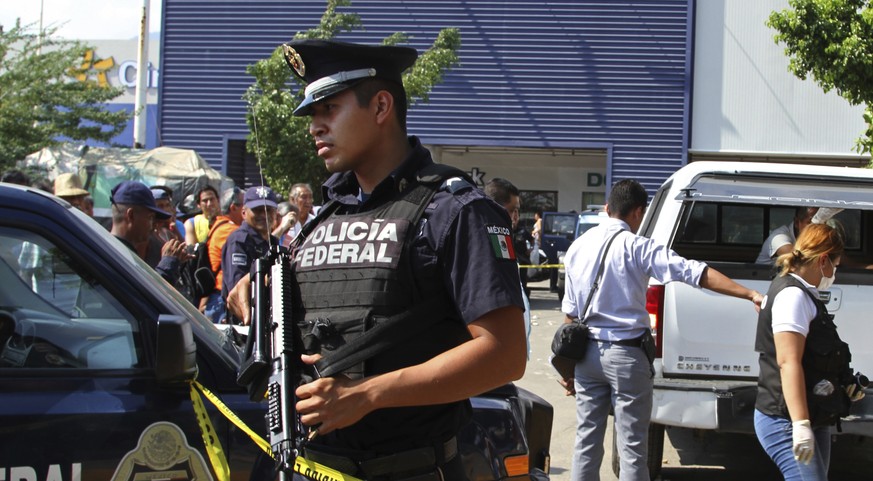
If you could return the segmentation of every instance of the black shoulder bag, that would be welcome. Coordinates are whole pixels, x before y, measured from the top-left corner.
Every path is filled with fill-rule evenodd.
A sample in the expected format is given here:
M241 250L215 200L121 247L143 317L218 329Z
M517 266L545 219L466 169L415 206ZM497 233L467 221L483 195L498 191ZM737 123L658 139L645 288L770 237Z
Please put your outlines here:
M613 241L622 232L621 230L610 238L602 253L597 273L594 281L592 285L582 313L583 319L575 319L570 323L565 323L560 326L556 332L552 341L551 349L555 356L561 357L578 361L584 357L589 341L589 328L586 320L587 312L594 295L598 288L604 270L606 255Z

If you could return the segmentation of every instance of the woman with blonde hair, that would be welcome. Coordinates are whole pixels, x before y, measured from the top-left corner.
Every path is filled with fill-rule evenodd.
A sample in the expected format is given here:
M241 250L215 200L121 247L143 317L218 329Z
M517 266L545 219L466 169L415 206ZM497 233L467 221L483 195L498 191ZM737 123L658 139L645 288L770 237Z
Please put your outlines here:
M830 426L847 414L849 403L864 396L863 388L853 381L848 346L840 340L832 317L819 297L819 292L828 290L833 283L844 249L844 241L838 230L828 225L814 224L805 228L799 236L792 251L778 257L779 274L772 282L760 310L755 348L759 353L760 372L754 421L756 434L763 448L779 468L786 480L826 480L830 456Z

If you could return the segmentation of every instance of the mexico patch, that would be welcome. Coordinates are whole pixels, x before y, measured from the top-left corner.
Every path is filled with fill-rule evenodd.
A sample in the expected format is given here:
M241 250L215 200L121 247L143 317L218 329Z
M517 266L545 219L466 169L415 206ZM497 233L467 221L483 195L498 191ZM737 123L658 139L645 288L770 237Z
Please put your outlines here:
M495 256L500 259L516 260L516 256L512 244L511 232L509 228L503 226L493 225L488 225L486 228Z

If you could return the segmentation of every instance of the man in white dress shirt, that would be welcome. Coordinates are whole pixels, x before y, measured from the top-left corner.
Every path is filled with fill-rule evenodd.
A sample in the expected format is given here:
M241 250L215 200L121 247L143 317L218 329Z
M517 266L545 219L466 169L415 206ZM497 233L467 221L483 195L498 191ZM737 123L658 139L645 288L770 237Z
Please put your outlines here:
M751 301L760 306L762 295L740 285L701 262L684 259L668 248L636 234L645 213L648 196L643 186L633 180L623 180L613 185L606 209L610 218L579 237L569 248L564 261L567 275L562 310L566 314L565 322L572 322L574 318L587 318L591 336L585 357L575 365L575 379L566 379L562 382L569 393L576 392L578 422L571 476L572 481L597 481L604 452L603 440L611 403L614 409L617 443L620 454L620 480L648 481L647 454L647 434L651 414L653 389L652 368L640 344L650 325L645 303L649 277L665 282L677 281ZM588 314L581 312L598 269L602 252L609 239L620 230L605 257L605 265L601 281L591 303Z

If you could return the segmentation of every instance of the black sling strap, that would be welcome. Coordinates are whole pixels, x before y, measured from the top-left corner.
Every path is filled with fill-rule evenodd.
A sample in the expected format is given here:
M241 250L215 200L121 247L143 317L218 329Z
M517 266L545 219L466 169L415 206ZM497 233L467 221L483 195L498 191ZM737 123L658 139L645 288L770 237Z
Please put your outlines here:
M579 319L574 320L574 322L579 322L587 325L587 312L594 295L597 290L604 271L606 256L615 238L624 231L620 230L612 235L605 247L601 255L599 266L595 278L588 295L584 308L581 312Z

